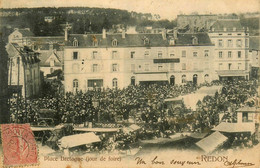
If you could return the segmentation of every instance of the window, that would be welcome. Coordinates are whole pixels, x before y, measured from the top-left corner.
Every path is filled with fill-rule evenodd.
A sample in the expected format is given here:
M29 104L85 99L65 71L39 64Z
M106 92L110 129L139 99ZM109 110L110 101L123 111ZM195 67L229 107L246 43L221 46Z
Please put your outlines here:
M78 83L78 79L74 79L73 82L73 88L75 89L76 88L77 89L79 85Z
M130 55L131 59L134 58L135 54L135 51L131 51Z
M186 83L186 75L182 75L182 83Z
M182 53L182 57L186 57L186 50L183 50Z
M148 45L149 43L149 39L145 37L144 38L144 45Z
M197 37L193 37L192 42L193 45L197 45L198 44L198 40Z
M241 63L238 63L238 70L240 70L242 65Z
M241 51L238 51L238 58L241 58Z
M174 51L170 51L170 57L174 57L175 56Z
M112 46L117 46L117 40L115 38L112 42Z
M204 56L207 57L209 56L209 50L204 50Z
M232 68L232 64L230 63L228 63L228 70L231 70Z
M112 51L112 59L117 59L118 55L117 51Z
M171 46L172 45L175 45L175 42L173 38L171 38L169 42Z
M149 71L149 64L145 64L145 71Z
M73 41L73 46L78 47L78 41L75 37Z
M223 40L221 39L219 40L218 41L219 47L223 47Z
M118 82L117 78L114 78L112 81L112 86L115 88L119 87L118 86Z
M162 58L162 51L158 51L158 58Z
M198 53L199 52L193 52L193 57L197 57Z
M242 115L242 122L253 122L253 113L243 112Z
M94 72L98 72L98 65L97 64L93 64L92 71Z
M135 72L135 64L131 64L131 72Z
M219 63L219 70L222 70L223 68L223 64L221 63Z
M174 63L170 63L170 70L174 70Z
M237 42L237 47L242 47L242 43L241 39L238 39Z
M118 64L112 64L112 70L113 72L117 72L118 70Z
M93 51L92 55L92 59L97 59L97 56L98 52L97 51Z
M223 52L221 51L219 51L219 58L222 58L223 54Z
M227 34L230 35L232 35L232 33Z
M228 51L228 58L232 58L232 51Z
M231 47L233 46L232 41L231 39L228 39L228 45L226 46Z
M163 66L164 65L160 64L158 66L158 71L162 71L163 70Z
M145 55L146 58L149 57L149 51L145 51L144 55Z
M219 34L219 36L222 36L224 34Z
M186 70L186 63L182 63L182 70Z
M76 60L78 59L78 52L73 52L73 59Z
M209 75L207 74L205 74L204 78L205 82L209 82Z

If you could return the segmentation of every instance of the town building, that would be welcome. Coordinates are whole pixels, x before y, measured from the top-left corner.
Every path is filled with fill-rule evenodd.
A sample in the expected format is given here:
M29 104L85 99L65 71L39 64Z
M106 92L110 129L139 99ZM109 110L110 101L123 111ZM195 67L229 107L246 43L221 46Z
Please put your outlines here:
M20 29L16 28L15 27L14 32L11 33L8 37L8 42L11 43L15 43L19 45L19 46L23 46L28 44L27 37L33 37L34 35L30 30L29 28Z
M211 42L207 33L202 33L180 34L175 31L168 35L165 30L160 34L143 33L135 34L126 34L124 30L121 34L108 34L104 29L102 34L73 34L69 35L64 52L64 74L65 92L69 92L92 89L96 87L123 88L129 85L144 84L158 83L183 84L190 81L196 84L216 79L216 75L214 69L212 69L214 56L214 46Z
M249 36L248 29L241 26L239 19L222 19L224 20L218 19L212 26L209 32L209 36L211 40L215 45L214 59L215 65L214 67L218 75L220 80L239 78L249 79Z
M26 47L22 47L20 46L16 43L8 43L6 46L6 50L8 54L9 60L9 65L8 70L9 68L8 77L8 83L10 90L10 94L13 95L25 97L31 97L36 96L39 94L40 88L40 71L39 64L40 60L39 57L39 53L35 52L32 50Z
M29 28L24 28L26 29L15 29L15 31L9 35L9 43L15 43L19 45L21 47L26 46L33 50L34 51L40 54L39 59L41 60L40 65L40 70L43 72L45 77L49 74L53 73L56 70L62 70L63 68L63 51L64 43L65 41L64 36L51 36L35 37L33 33L31 32Z
M260 50L260 36L250 36L249 39L249 55L250 63L249 61L250 74L250 78L258 79L257 75L259 70L260 62L260 57L259 59L260 52L259 54Z
M201 30L206 31L204 30L209 30L212 25L217 21L218 17L217 15L209 14L202 15L196 14L192 14L194 15L178 15L177 18L177 27L180 29L188 28L191 32L195 31L199 31Z

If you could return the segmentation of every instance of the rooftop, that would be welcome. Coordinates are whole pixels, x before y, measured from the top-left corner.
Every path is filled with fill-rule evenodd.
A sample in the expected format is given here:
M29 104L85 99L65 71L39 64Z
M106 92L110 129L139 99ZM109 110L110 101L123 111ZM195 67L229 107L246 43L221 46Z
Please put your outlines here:
M74 40L78 40L78 47L93 47L93 41L97 41L98 42L98 46L96 47L162 47L169 46L169 41L172 35L173 38L173 34L167 34L167 36L164 40L162 34L141 33L137 34L126 34L124 39L123 37L122 39L122 34L108 34L107 33L106 38L102 38L102 34L72 34L70 35L67 43L66 46L72 46ZM184 34L178 34L175 43L176 46L199 45L197 46L204 45L213 45L211 42L209 37L207 33L192 33L188 34L186 33ZM192 44L192 39L196 36L198 40L198 44ZM112 42L113 40L117 40L117 44L116 46L112 46ZM144 44L144 39L149 39L149 43L148 44Z

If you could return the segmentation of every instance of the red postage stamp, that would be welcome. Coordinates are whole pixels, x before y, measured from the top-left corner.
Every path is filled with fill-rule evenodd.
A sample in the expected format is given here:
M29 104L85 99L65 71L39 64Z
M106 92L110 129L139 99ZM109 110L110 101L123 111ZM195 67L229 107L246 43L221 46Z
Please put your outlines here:
M38 162L38 154L36 142L32 131L29 124L5 124L1 125L3 153L4 160L4 164L5 166L26 165L30 165L37 164Z

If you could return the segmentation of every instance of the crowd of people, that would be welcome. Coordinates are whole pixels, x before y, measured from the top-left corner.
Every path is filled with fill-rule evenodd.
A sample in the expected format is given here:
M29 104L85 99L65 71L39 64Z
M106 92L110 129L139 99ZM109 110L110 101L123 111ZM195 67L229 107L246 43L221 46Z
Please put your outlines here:
M257 85L256 81L237 80L234 81L214 81L210 83L198 85L194 85L191 83L184 85L157 85L155 84L146 86L144 85L130 86L123 89L98 89L90 90L85 93L81 92L76 93L67 93L63 95L33 99L29 100L11 101L10 105L11 115L11 122L18 123L30 123L33 125L38 125L42 118L46 118L45 114L41 114L41 109L45 109L52 110L49 117L53 119L52 124L71 123L78 125L90 126L89 123L94 124L101 124L111 123L115 125L119 124L129 124L131 121L140 125L142 129L141 133L128 135L120 132L116 137L116 141L123 140L123 144L132 143L141 138L149 139L163 137L167 137L168 134L179 132L207 132L214 127L221 121L230 122L236 122L237 119L235 111L246 104L250 106L254 106L254 101L247 102L247 100L257 95ZM164 99L177 97L183 95L194 93L201 87L205 85L209 87L215 85L222 85L222 91L216 92L214 96L206 96L202 101L198 101L196 110L187 109L184 103L178 113L166 108L164 104ZM112 143L106 140L104 145L106 149L112 149L120 146L120 143Z

